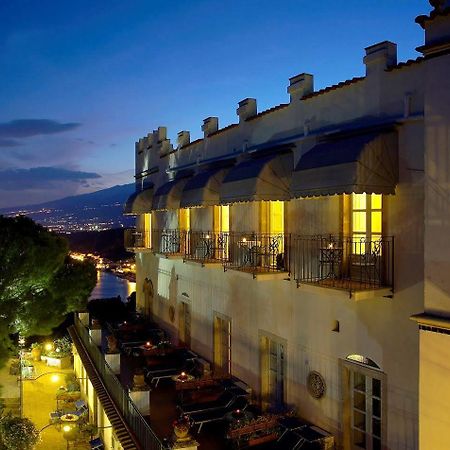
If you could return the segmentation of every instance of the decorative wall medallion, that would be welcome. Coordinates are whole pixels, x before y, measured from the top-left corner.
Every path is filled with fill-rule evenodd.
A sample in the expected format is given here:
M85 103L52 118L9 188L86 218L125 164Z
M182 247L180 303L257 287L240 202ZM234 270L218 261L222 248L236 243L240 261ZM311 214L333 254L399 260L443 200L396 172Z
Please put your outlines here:
M173 323L175 320L175 308L172 304L169 308L169 317L171 322Z
M323 377L319 372L315 371L311 371L308 375L307 380L307 387L308 391L313 398L319 399L325 395L326 389L326 385L325 381Z

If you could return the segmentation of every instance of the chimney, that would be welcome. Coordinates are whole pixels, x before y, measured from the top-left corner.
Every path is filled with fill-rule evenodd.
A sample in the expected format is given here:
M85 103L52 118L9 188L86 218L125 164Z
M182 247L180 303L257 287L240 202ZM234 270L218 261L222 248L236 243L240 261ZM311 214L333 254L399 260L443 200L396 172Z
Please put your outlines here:
M159 126L156 132L157 136L157 142L161 142L166 140L167 138L167 128L162 126Z
M204 137L206 138L207 137L218 130L218 118L216 117L209 117L205 119L204 119L203 123L202 128L201 128L204 133Z
M239 122L241 123L245 121L247 119L256 115L257 113L257 104L256 99L252 98L247 98L243 100L242 100L238 103L238 107L236 111L236 112L239 117Z
M190 143L190 132L185 130L178 132L177 139L177 141L178 147L182 147Z
M397 45L389 41L385 41L368 47L365 49L366 55L364 58L364 62L366 66L366 75L370 75L372 73L383 71L389 67L397 64Z
M310 94L314 92L314 78L312 74L303 73L293 77L289 79L290 83L289 88L288 86L287 91L290 95L291 102L294 100L300 100L305 96Z
M450 10L450 0L430 0L430 4L434 8L429 15L422 15L417 17L416 22L425 30L425 45L418 47L417 50L421 52L426 56L436 53L443 53L450 49L450 17L448 13Z
M145 148L149 149L153 144L153 134L152 132L147 134L147 147Z

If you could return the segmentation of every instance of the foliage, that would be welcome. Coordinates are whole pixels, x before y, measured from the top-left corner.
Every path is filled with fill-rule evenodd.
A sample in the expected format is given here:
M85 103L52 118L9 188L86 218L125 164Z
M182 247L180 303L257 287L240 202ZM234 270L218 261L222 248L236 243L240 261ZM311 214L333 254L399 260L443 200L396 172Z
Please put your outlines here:
M0 418L0 442L5 450L32 450L39 440L39 431L31 421L27 418L13 417L11 413L10 413Z
M45 351L45 355L54 358L62 358L68 356L72 354L72 344L70 339L66 336L59 339L55 339L53 342L52 349L48 351Z
M43 348L43 347L42 343L38 342L33 342L31 345L31 349L37 349L42 350Z
M90 301L88 305L88 309L90 314L102 322L113 322L111 323L122 321L127 319L128 317L126 305L122 302L120 296L116 297L107 299L95 299Z
M65 380L67 390L67 392L76 392L80 391L80 384L75 374L71 373L67 374L66 373Z
M88 262L73 260L68 255L68 244L64 238L53 233L23 216L8 218L0 216L0 308L2 312L0 319L0 367L4 364L11 350L12 343L9 335L19 333L24 336L51 334L53 328L58 326L70 312L85 309L88 297L96 282L96 271L94 266Z

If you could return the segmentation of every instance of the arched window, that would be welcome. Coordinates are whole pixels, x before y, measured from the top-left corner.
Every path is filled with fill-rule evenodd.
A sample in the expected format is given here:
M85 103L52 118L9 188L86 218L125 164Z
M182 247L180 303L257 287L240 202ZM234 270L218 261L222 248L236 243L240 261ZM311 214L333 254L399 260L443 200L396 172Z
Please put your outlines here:
M355 354L349 354L346 359L353 362L357 362L357 363L366 365L370 367L380 369L379 365L378 365L371 359L361 355Z

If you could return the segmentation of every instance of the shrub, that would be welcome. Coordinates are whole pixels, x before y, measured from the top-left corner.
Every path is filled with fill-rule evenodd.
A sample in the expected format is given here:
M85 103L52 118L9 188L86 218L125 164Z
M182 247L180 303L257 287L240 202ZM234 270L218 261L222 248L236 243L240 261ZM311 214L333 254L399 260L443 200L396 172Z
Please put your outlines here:
M10 413L0 419L0 440L5 450L33 450L39 439L39 432L33 423L27 418L13 417L11 413Z

